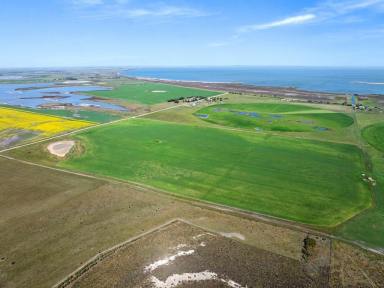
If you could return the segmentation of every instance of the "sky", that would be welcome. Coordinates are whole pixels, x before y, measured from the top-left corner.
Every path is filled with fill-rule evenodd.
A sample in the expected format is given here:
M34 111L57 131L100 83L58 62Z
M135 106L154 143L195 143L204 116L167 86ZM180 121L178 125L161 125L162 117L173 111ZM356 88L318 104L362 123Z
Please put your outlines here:
M384 0L342 0L296 1L280 0L271 1L245 0L165 0L159 1L133 0L2 0L0 4L0 68L25 67L121 66L220 66L235 65L320 66L377 66L384 67Z

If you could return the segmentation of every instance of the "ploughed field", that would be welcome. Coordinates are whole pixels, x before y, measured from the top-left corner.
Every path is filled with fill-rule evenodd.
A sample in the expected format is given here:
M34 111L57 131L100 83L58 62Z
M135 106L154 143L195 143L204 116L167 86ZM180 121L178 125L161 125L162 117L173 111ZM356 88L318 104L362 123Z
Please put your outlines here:
M189 97L209 97L219 95L220 92L206 90L193 88L189 88L178 86L159 83L137 82L119 86L111 90L86 92L89 94L94 96L106 98L119 99L134 103L146 104L150 105L165 102L172 99L178 99L182 97L186 98Z
M310 224L322 226L334 226L348 219L370 205L370 194L367 184L362 181L361 174L364 169L361 151L355 146L351 145L255 134L149 120L135 119L82 132L73 138L83 145L83 154L76 154L56 164L68 169L142 183L179 195L262 213ZM32 157L36 145L22 150L16 150L13 154L20 157ZM47 149L40 146L40 151Z
M353 119L349 116L345 114L303 105L268 103L255 103L253 104L225 104L215 105L203 108L196 112L195 116L211 123L238 128L252 129L258 131L266 130L271 131L304 132L334 130L347 127L353 124Z

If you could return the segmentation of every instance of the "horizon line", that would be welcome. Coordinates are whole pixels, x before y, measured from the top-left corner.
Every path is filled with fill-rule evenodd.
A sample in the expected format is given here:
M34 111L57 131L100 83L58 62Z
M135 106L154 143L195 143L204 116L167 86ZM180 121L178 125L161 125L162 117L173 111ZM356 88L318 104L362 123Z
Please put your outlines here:
M279 65L275 64L267 65L263 65L253 64L249 65L237 64L215 65L209 65L198 64L194 65L89 65L71 66L73 65L65 66L30 66L0 67L0 70L19 70L23 69L34 70L44 69L42 70L51 69L113 69L131 69L154 68L217 68L234 68L238 67L261 68L337 68L344 68L367 69L384 69L384 65L333 65Z

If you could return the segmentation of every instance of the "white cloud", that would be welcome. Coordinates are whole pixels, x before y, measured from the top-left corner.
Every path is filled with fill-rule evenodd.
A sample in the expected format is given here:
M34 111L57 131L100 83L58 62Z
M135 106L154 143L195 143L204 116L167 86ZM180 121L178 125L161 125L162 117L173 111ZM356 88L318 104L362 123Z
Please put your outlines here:
M341 1L329 0L324 2L323 2L316 6L306 9L307 12L316 14L318 17L318 21L323 21L347 15L353 15L357 12L361 10L366 10L370 9L376 12L382 12L383 10L384 0L355 0Z
M384 1L382 0L375 0L343 1L338 1L330 0L321 4L314 8L313 9L315 10L332 13L339 14L343 14L350 13L357 10L365 9L379 6L384 3Z
M134 19L149 18L156 18L187 17L201 17L207 15L199 10L185 7L168 6L153 8L128 8L112 6L113 7L106 7L101 10L93 11L90 13L85 14L85 16L93 18L103 19L116 18Z
M308 22L316 18L316 15L312 14L304 14L306 15L301 15L290 17L280 20L268 23L244 26L239 29L239 32L243 32L241 33L248 32L258 30L265 30L283 26L296 25L303 24Z
M283 26L304 24L310 22L320 22L337 18L345 17L343 22L344 24L353 23L357 18L360 23L364 20L360 17L356 17L353 13L360 10L371 9L379 13L384 12L384 0L348 0L344 1L330 0L322 2L316 6L308 8L303 11L299 15L268 23L247 25L241 27L236 31L241 34L247 32L270 29Z
M205 14L200 11L191 8L171 6L167 6L163 7L148 9L122 9L116 12L121 16L128 18L152 17L157 17L155 16L161 17L178 16L195 17L204 16ZM116 13L111 13L112 15Z
M119 18L133 19L163 17L163 18L178 17L199 17L208 15L208 14L200 10L185 6L174 6L161 4L146 6L141 6L133 5L132 0L72 0L75 9L84 17L100 19Z

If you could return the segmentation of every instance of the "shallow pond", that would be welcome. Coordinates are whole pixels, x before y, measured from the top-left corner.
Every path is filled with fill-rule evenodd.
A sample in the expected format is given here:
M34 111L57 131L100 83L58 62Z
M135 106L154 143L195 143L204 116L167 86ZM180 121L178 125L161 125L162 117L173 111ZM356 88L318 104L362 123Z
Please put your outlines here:
M99 90L108 90L109 88L98 86L70 86L58 87L53 83L37 83L35 84L0 84L0 104L33 108L38 108L42 105L53 104L59 105L70 104L74 106L87 107L97 107L105 109L118 110L127 110L123 107L101 101L89 99L92 96L82 95L81 92L85 92Z

